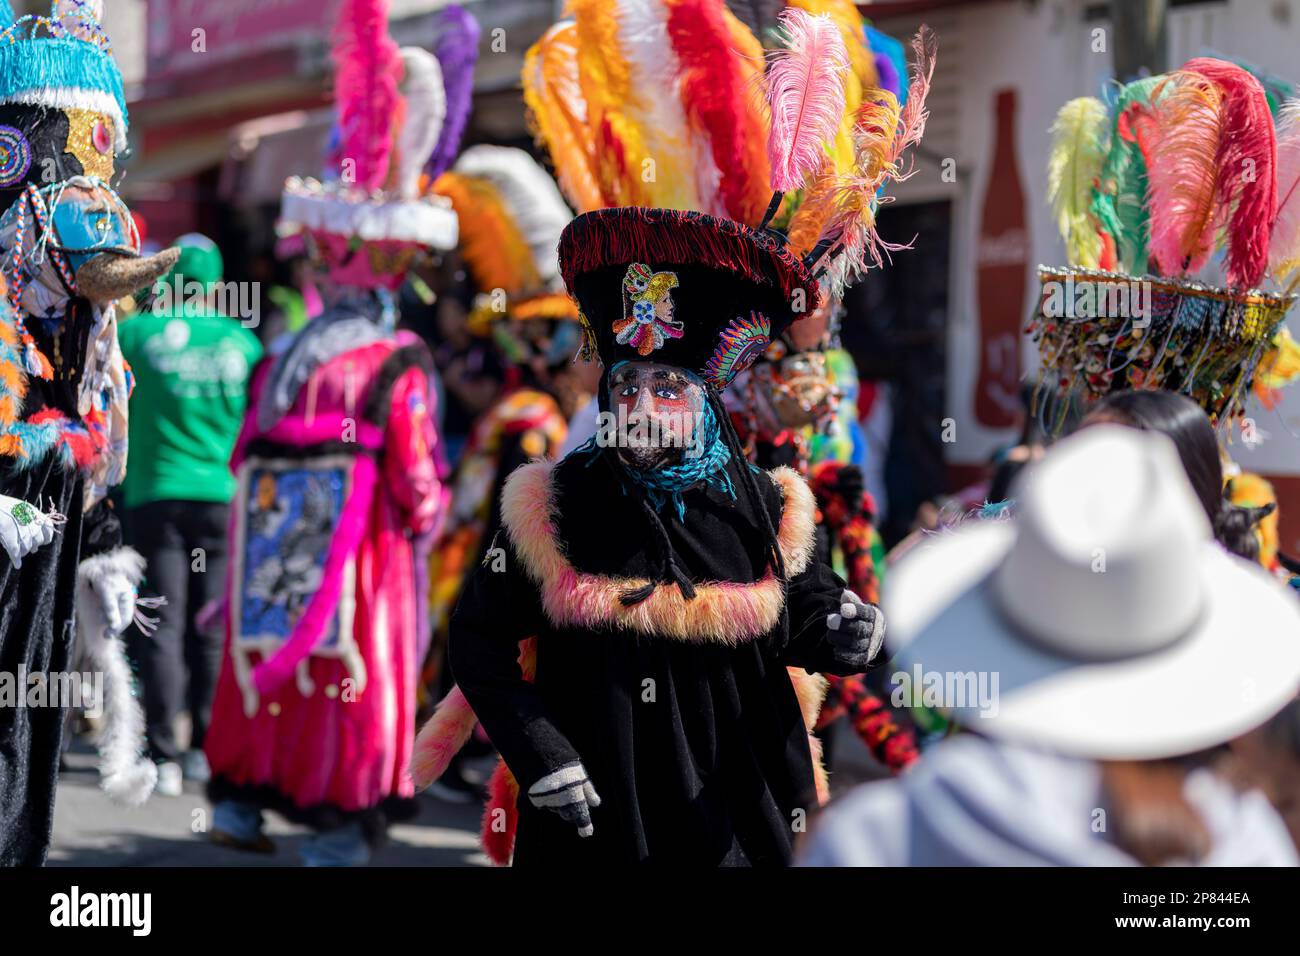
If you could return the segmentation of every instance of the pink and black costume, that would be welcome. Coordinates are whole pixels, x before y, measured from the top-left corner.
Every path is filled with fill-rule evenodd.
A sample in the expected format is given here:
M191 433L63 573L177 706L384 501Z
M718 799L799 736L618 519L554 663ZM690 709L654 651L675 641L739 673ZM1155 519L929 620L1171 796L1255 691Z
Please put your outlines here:
M397 48L389 36L385 0L343 0L336 29L334 54L338 131L324 181L291 178L284 188L280 228L302 233L315 262L329 277L325 310L264 362L254 376L249 412L233 457L239 487L232 513L225 652L205 748L212 769L213 839L244 849L269 850L258 811L267 807L319 831L303 848L309 864L361 863L387 822L413 809L409 765L414 736L419 651L427 625L427 559L444 510L446 465L438 439L431 355L415 335L395 331L394 294L418 256L457 244L457 218L448 200L422 192L422 177L438 159L442 137L453 134L438 60L424 49Z

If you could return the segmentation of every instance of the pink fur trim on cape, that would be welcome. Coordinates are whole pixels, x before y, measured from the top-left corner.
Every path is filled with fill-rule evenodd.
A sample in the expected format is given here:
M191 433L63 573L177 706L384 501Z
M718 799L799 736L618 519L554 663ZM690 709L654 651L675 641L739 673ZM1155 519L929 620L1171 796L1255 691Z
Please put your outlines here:
M458 686L454 687L437 706L434 713L425 723L417 735L411 765L411 777L417 790L422 790L441 777L452 759L465 745L477 724L476 716Z
M566 559L556 538L553 462L539 461L520 467L509 478L502 492L502 519L529 577L539 584L544 612L554 625L588 628L603 625L669 639L736 645L767 633L778 621L784 605L783 587L771 570L756 583L706 582L696 585L696 599L686 602L677 588L659 587L645 600L628 608L620 602L621 593L644 586L645 579L604 576L577 571ZM791 469L782 467L769 472L785 497L777 539L790 577L799 574L809 565L814 545L815 502L805 480Z

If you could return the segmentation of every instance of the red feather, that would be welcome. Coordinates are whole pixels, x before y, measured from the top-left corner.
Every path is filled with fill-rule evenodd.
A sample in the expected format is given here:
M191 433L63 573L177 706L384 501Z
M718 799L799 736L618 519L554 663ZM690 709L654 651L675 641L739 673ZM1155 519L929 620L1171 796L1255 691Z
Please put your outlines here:
M398 47L388 34L388 0L343 0L334 34L335 94L339 128L338 161L355 163L355 175L348 178L367 191L380 188L386 179L393 145L393 123L405 106L398 89L402 66Z
M1271 113L1263 87L1248 71L1234 64L1212 58L1194 58L1183 69L1205 76L1219 87L1224 99L1225 129L1217 161L1219 180L1217 199L1219 223L1225 228L1227 243L1226 277L1230 285L1256 287L1267 271L1270 233L1277 211L1276 140Z
M765 151L766 135L755 126L758 113L754 90L747 88L744 65L727 19L728 13L722 0L668 0L668 30L671 46L678 57L681 71L681 98L693 127L708 131L713 159L721 174L720 191L727 213L732 219L753 225L761 215L768 195L769 169Z

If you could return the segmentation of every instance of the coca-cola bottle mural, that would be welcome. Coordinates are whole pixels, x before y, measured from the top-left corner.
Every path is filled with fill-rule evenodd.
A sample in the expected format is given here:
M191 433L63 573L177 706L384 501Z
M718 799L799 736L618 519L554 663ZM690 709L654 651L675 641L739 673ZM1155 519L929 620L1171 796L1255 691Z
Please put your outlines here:
M1028 267L1029 244L1027 235L1024 194L1018 168L1015 126L1016 92L1008 88L995 94L995 133L992 156L980 217L976 254L976 286L979 332L979 365L974 406L976 421L990 429L1017 426L1021 408L1019 397L1021 333Z

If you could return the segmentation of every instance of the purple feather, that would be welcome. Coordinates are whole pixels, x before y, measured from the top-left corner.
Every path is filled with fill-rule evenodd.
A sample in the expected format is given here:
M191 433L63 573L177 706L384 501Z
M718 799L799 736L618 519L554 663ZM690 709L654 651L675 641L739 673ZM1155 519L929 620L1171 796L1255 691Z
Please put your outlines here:
M446 117L438 140L425 168L431 180L450 168L458 153L472 104L474 70L478 55L480 28L474 17L461 6L452 5L444 8L438 13L437 24L438 34L434 46L434 52L442 69L447 105Z
M892 60L887 54L882 52L873 54L880 87L894 94L896 98L900 96L902 85L898 72Z

